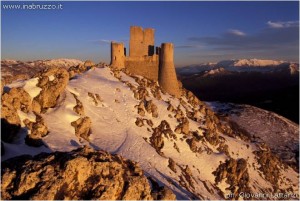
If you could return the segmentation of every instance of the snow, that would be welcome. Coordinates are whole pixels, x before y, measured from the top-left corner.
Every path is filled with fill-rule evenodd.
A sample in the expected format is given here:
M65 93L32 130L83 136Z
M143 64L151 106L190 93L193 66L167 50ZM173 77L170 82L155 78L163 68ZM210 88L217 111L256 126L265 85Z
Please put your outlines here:
M225 194L230 194L226 189L228 185L224 180L216 186L213 171L228 158L224 153L220 153L216 147L204 140L197 143L197 147L204 151L193 153L185 140L192 137L174 133L178 139L169 139L163 136L164 146L160 151L164 154L160 154L149 144L152 133L152 128L146 124L141 127L136 126L135 122L138 117L151 120L155 128L165 119L170 125L171 130L174 131L178 123L173 113L167 110L167 100L175 108L179 107L185 114L193 108L189 103L183 105L179 100L167 94L161 94L162 100L155 99L148 88L149 96L146 100L151 100L158 108L158 117L154 118L146 112L145 116L141 117L135 107L140 101L134 98L134 94L124 82L128 82L135 86L140 86L133 78L121 72L121 81L114 77L110 69L106 67L91 69L69 81L65 91L60 97L55 108L50 108L43 116L50 133L43 140L47 147L35 148L28 147L24 142L24 138L27 134L26 130L20 135L19 140L11 144L4 144L9 153L4 155L4 160L23 153L36 154L42 151L70 151L84 145L107 151L113 154L118 154L128 159L138 162L146 175L155 178L159 183L167 186L176 193L178 199L190 199L192 194L204 199L222 199L216 187ZM236 138L229 137L221 133L217 133L224 138L231 157L235 159L244 158L248 161L248 168L250 180L250 189L256 189L271 188L271 184L264 179L257 171L259 166L253 153L258 148L255 144ZM81 117L72 110L76 104L75 94L82 103L86 116L90 117L92 122L91 134L88 141L79 140L71 123ZM20 86L29 91L32 97L37 94L37 80L33 79L25 83L16 82L9 86ZM196 131L203 136L204 129L207 129L206 124L200 123L205 121L203 114L198 114L202 121L197 122L189 119L190 131ZM193 186L184 177L182 171L188 166L192 174L191 178ZM285 174L295 184L296 173L289 169L281 174ZM35 116L18 111L21 120L28 119L35 121ZM176 173L168 168L170 157L176 162ZM88 94L98 94L102 99L96 103ZM210 103L210 106L216 109L218 105ZM179 153L174 147L174 142L179 149ZM244 118L253 125L254 121ZM186 182L186 187L182 187L182 182ZM181 101L188 102L184 96ZM265 121L260 118L256 121ZM212 150L209 154L206 150ZM257 128L259 124L254 124Z
M5 86L6 88L5 90L13 88L22 88L30 95L32 99L37 96L38 96L41 90L42 90L41 88L36 86L38 84L39 80L38 76L37 78L33 78L28 80L19 80L12 82L12 83Z
M83 64L83 62L79 60L75 59L69 59L63 58L59 58L59 59L43 60L42 62L44 65L51 66L68 67L72 66L76 66L80 64Z
M38 84L39 80L38 76L37 78L30 79L25 82L24 89L31 97L32 98L33 98L39 95L41 90L42 90L41 88L36 86Z
M288 63L285 61L270 60L262 59L257 59L253 58L255 59L247 59L231 60L227 60L221 61L217 63L217 66L230 67L228 66L239 67L262 67L273 66L277 66L284 63Z

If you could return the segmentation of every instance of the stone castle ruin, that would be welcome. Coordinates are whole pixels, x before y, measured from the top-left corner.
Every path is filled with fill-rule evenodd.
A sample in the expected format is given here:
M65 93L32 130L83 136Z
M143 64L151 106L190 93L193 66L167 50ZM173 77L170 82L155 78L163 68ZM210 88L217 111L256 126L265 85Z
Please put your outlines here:
M111 67L119 69L126 68L130 72L134 74L140 75L153 80L158 81L163 90L174 96L178 97L180 96L180 92L174 64L174 48L172 43L162 43L160 47L154 47L154 34L155 30L151 28L147 28L143 30L143 28L138 26L131 26L130 29L129 56L126 55L126 49L123 43L111 42Z

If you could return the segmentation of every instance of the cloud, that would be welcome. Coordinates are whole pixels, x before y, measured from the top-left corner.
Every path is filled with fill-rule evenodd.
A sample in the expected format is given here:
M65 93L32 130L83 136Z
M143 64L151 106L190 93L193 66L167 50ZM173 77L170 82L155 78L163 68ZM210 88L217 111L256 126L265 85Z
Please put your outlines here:
M243 32L239 30L235 29L229 29L228 32L228 34L231 34L237 36L244 36L247 35Z
M258 32L237 37L237 34L228 33L228 31L218 36L200 36L202 37L194 36L188 38L189 43L202 46L202 50L211 50L216 53L220 53L225 55L231 53L229 54L243 55L245 56L258 55L261 57L270 57L270 55L274 57L290 59L297 60L299 59L299 27L290 25L284 25L284 28L277 28L269 27L262 29Z
M299 27L299 21L288 21L284 22L280 21L276 22L268 21L267 24L270 28L282 28L295 27Z
M88 41L91 42L99 44L110 44L112 42L123 42L124 43L128 41L127 39L116 40L102 39L98 39L96 40L92 40Z

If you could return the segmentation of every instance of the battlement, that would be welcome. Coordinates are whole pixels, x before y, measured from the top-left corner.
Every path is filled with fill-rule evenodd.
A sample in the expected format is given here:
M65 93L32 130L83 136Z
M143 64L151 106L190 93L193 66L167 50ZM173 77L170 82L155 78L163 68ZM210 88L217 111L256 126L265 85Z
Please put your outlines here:
M163 89L170 94L177 96L180 96L180 92L174 65L174 54L173 56L174 49L172 43L164 43L159 47L155 47L154 36L155 30L151 28L147 28L143 30L143 28L138 26L130 26L129 57L126 56L126 50L123 43L119 43L111 42L111 67L119 69L125 68L129 71L134 74L140 75L153 80L158 81L162 88Z

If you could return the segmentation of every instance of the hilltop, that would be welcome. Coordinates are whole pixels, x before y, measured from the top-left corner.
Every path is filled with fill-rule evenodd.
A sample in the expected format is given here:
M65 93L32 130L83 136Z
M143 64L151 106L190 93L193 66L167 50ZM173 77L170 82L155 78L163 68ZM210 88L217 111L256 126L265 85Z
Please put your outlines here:
M2 163L2 194L4 199L37 198L42 195L44 188L55 189L62 193L53 198L66 199L97 199L104 198L105 191L95 183L109 177L115 181L119 181L112 169L98 178L95 174L96 168L104 165L113 167L113 162L126 175L131 175L126 185L121 181L115 185L123 187L110 192L122 199L130 191L133 199L164 199L183 199L224 199L229 197L237 199L252 193L270 196L280 192L288 199L294 199L298 191L298 172L272 152L272 148L262 140L256 141L243 130L233 126L225 119L219 117L208 105L197 98L194 94L180 86L181 97L177 98L165 92L156 82L141 76L133 74L124 69L119 70L102 65L96 65L90 62L67 68L47 68L28 79L18 80L4 86L2 97L2 144L3 152L2 160L8 160ZM61 175L72 175L72 180L58 181L54 184L48 183L46 171L54 171ZM80 172L84 164L90 164L89 177L84 177L72 172ZM78 193L72 194L73 190L69 187L71 182L79 185ZM61 157L67 157L70 162L61 164ZM140 186L134 192L130 189L132 185ZM22 154L38 155L33 158ZM96 188L86 192L92 185ZM48 164L57 164L51 169ZM30 164L31 169L26 168L26 164ZM116 164L123 164L127 160L126 165L120 166ZM100 153L94 150L104 150ZM146 194L139 194L144 190ZM87 148L82 151L81 147Z

